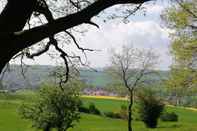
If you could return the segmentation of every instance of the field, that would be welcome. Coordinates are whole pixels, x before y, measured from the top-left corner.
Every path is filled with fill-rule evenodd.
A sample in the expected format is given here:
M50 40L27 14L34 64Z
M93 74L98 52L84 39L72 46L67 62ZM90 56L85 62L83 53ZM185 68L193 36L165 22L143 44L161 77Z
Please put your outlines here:
M24 100L29 100L33 99L33 96L30 91L25 93L19 93L14 95L10 95L6 96L2 95L0 97L1 98L0 103L0 131L36 131L36 129L32 128L30 123L32 122L21 119L19 115L17 110L19 106L22 102ZM142 122L138 121L134 121L134 131L197 131L197 111L183 108L179 107L174 107L168 106L166 110L176 112L179 116L179 122L159 122L159 124L158 128L154 129L147 129ZM127 122L123 120L116 119L112 119L101 116L83 114L80 116L82 116L78 124L74 128L69 130L70 131L126 131L127 129ZM121 105L123 104L127 104L126 101L122 100L111 99L99 98L91 98L83 97L83 102L84 100L85 105L92 102L102 111L117 111L119 110Z

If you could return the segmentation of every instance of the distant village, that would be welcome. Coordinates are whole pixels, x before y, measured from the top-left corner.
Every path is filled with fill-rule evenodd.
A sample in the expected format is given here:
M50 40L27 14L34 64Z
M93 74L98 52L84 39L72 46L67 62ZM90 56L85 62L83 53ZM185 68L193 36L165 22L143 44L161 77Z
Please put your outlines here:
M81 92L85 95L96 96L117 96L117 94L112 92L107 91L99 87L94 87L96 88L86 88Z

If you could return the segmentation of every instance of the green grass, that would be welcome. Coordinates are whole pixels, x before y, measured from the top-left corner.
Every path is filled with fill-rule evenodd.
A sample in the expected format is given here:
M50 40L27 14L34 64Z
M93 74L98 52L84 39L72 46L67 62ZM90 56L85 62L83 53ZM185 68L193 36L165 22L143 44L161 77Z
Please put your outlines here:
M1 100L0 101L0 131L37 131L37 130L31 127L31 122L29 121L23 120L19 115L17 110L19 106L22 102L24 100L28 100L33 98L33 94L30 92L26 94L22 92L17 92L17 94L15 95L11 95L11 97L7 96L0 96ZM158 128L154 129L147 129L142 122L138 121L134 121L133 126L134 124L134 131L197 131L197 112L185 109L178 107L167 107L166 110L168 111L172 111L176 112L179 116L179 121L177 122L163 122L159 121L159 123ZM79 123L78 122L74 128L75 129L71 129L68 131L126 131L127 129L127 122L123 120L116 119L112 119L101 116L82 114ZM90 98L83 98L84 103L87 107L88 103L89 103L93 102L102 112L105 111L117 111L119 110L121 105L123 104L127 104L125 101L117 100L102 99Z
M17 108L19 105L18 103L12 102L1 101L0 104L0 131L32 131L30 130L34 131L31 128L31 123L27 121L23 120L22 120L18 114Z
M91 103L94 103L98 109L104 112L107 111L111 111L116 112L120 110L121 105L127 105L127 102L122 100L115 100L105 99L89 98L82 98L82 100L85 106L87 106Z

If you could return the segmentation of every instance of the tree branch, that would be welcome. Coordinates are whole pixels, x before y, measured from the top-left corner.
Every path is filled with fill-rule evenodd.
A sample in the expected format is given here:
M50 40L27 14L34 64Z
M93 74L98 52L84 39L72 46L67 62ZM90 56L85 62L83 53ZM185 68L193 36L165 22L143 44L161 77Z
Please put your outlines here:
M119 4L125 4L129 3L136 4L140 4L151 0L107 0L98 0L92 4L84 9L76 13L57 19L52 22L33 28L32 29L14 33L14 36L11 37L17 42L15 42L20 50L20 51L42 40L43 39L48 37L65 30L75 26L77 26L88 21L90 21L91 18L99 13L105 9L114 5Z
M81 52L88 51L95 51L92 49L84 48L80 47L75 38L70 32L65 30L65 34L66 33L70 36L77 47L79 49L83 51Z

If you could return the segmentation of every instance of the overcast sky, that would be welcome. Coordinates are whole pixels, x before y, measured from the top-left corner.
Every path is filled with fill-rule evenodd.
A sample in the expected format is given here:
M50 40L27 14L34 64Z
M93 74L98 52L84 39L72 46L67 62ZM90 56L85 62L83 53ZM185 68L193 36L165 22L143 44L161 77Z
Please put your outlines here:
M143 11L138 12L134 15L130 16L129 22L123 23L120 19L110 20L106 22L103 22L104 17L96 17L92 20L99 24L100 28L98 29L94 27L90 26L86 27L88 29L86 33L82 35L80 34L76 34L78 41L82 47L91 48L96 49L101 51L91 52L87 52L87 57L92 67L103 67L109 65L109 49L113 48L118 49L124 44L131 44L137 48L145 48L149 49L150 48L154 49L157 54L160 55L160 60L158 68L164 70L168 69L171 63L171 58L169 54L169 48L170 42L169 35L170 29L167 29L160 18L160 16L163 11L169 4L166 2L161 2L159 1L154 4L150 3L145 4L144 7L146 7L146 13L145 17ZM57 63L53 60L46 54L42 56L35 59L35 61L29 60L25 62L28 64L39 64L46 65L51 64L53 65ZM108 13L114 13L117 6L107 10ZM64 47L67 49L71 49L75 53L76 48L72 45L68 47Z

